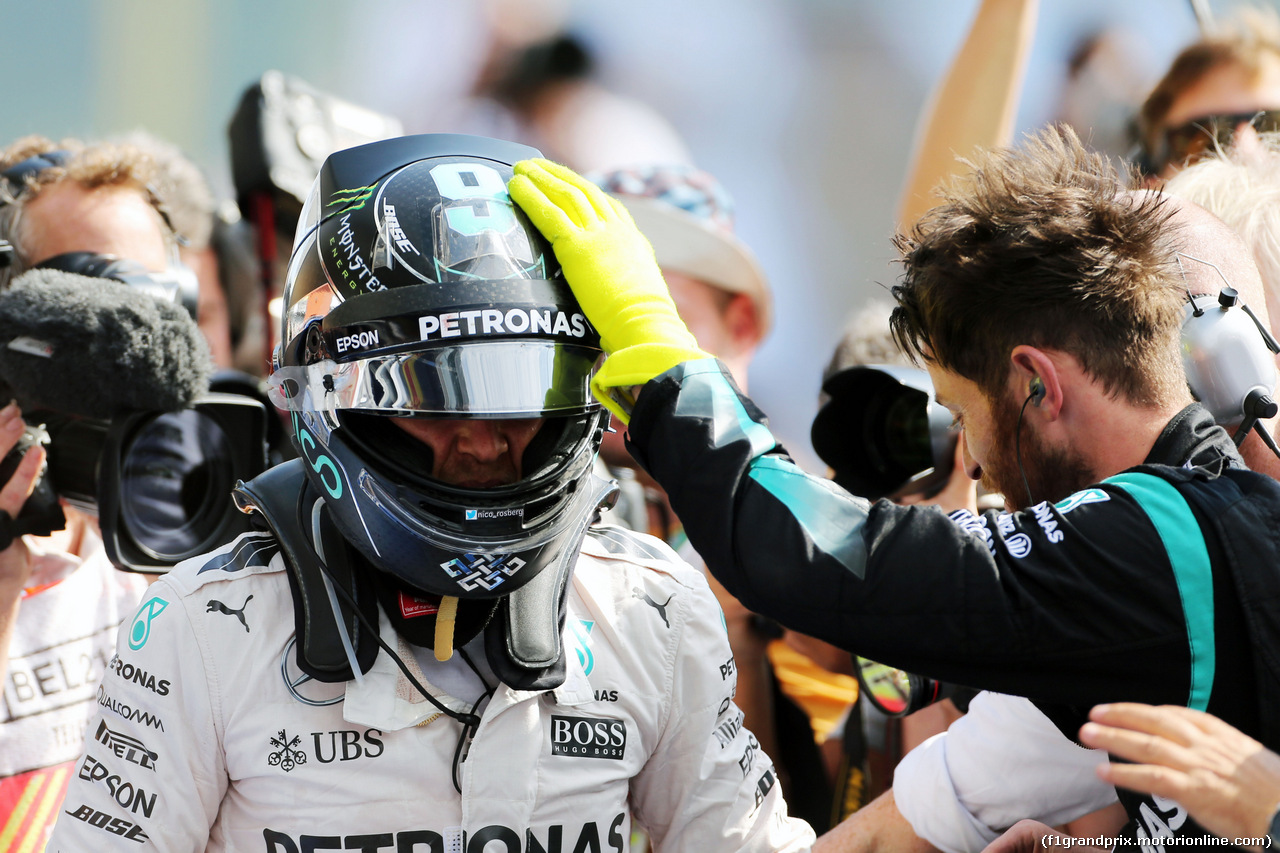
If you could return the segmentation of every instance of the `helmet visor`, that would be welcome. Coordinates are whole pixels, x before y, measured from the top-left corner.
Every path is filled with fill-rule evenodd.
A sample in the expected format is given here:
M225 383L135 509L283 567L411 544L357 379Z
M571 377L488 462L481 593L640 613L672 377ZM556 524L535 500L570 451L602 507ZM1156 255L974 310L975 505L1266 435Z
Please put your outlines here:
M552 342L523 340L471 343L464 346L442 346L423 351L375 357L341 364L329 359L305 366L280 366L269 379L268 396L279 409L297 411L333 411L345 409L388 413L491 417L537 416L581 412L596 407L589 383L601 354L597 348Z

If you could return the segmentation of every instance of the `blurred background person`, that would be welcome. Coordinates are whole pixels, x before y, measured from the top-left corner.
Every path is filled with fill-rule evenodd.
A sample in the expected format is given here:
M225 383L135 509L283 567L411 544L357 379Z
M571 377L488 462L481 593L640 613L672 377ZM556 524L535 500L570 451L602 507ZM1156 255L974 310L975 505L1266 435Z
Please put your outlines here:
M144 576L116 571L106 557L95 517L64 505L65 527L45 537L7 537L0 552L0 642L4 647L4 713L0 720L0 835L12 849L42 849L83 744L85 728L99 700L97 686L113 653L118 625L132 613L147 583ZM88 144L27 137L0 151L0 238L13 248L4 272L6 287L28 269L67 253L92 252L125 259L152 273L167 272L176 257L177 239L154 188L160 180L154 161L137 147L123 144ZM44 451L36 446L0 490L0 507L11 519L18 515L44 460ZM0 410L0 455L8 454L22 434L24 424L16 403ZM116 374L117 388L128 384L129 377ZM190 369L207 372L207 367L194 363Z
M1251 126L1264 131L1280 130L1280 19L1273 8L1242 9L1237 18L1219 26L1180 52L1140 108L1138 126L1142 151L1140 166L1149 174L1163 179L1209 152L1229 146L1238 128Z

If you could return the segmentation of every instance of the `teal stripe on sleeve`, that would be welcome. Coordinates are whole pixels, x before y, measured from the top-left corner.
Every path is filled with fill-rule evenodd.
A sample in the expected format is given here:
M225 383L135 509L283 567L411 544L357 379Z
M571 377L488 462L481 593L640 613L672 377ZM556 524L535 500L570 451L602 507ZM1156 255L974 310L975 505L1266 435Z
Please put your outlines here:
M1173 485L1155 475L1132 472L1111 477L1103 482L1117 486L1133 497L1151 520L1159 535L1172 565L1183 609L1191 657L1191 688L1186 707L1206 711L1212 690L1216 664L1216 647L1214 629L1214 601L1213 578L1208 552L1200 526L1186 502Z
M832 556L858 578L864 577L867 554L862 532L867 516L869 504L826 485L829 481L819 480L804 473L793 463L778 456L763 456L752 460L749 475L785 505L815 545Z
M746 440L751 448L752 456L759 456L772 450L778 444L766 425L751 419L734 390L727 380L714 359L700 359L680 364L676 369L681 372L681 386L674 411L677 415L705 418L711 420L713 445L718 448L727 446L735 441Z
M768 427L752 419L714 359L701 359L684 363L673 369L680 372L681 385L675 408L676 415L704 418L711 422L713 447L720 448L739 441L747 442L751 452L748 474L786 507L815 545L832 556L854 575L862 577L865 571L866 549L862 535L869 504L844 492L828 481L810 477L790 461L780 457L766 455L778 445Z

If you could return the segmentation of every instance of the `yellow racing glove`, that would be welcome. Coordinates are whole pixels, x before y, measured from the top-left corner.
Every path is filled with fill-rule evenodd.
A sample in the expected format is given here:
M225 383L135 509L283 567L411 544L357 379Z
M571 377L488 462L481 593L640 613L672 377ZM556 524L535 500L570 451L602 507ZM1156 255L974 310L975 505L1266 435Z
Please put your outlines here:
M623 206L600 188L565 167L543 159L517 162L508 188L512 199L551 243L568 282L588 319L599 333L608 358L591 382L594 395L626 424L630 420L629 388L642 384L684 361L711 357L700 349L677 312L650 246Z

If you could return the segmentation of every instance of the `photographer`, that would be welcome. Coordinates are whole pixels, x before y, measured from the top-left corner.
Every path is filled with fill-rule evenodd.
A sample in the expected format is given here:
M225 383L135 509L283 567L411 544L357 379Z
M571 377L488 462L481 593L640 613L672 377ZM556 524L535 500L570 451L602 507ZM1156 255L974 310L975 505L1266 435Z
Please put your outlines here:
M952 188L910 235L899 238L906 268L893 319L897 340L924 357L938 397L961 426L967 472L1004 494L1013 512L980 516L858 500L800 472L776 444L759 412L699 349L675 317L659 275L626 217L573 173L543 161L518 164L510 192L553 243L569 280L612 353L594 382L601 398L630 422L630 448L667 492L709 567L745 605L878 661L952 682L1028 696L1065 732L1075 734L1087 704L1124 698L1204 707L1263 740L1280 741L1271 678L1254 671L1252 646L1275 644L1244 615L1277 584L1271 517L1280 510L1280 486L1243 469L1230 438L1190 396L1180 359L1179 339L1188 284L1179 271L1172 203L1156 194L1134 194L1101 157L1087 153L1069 130L1049 130L1027 140L1022 150L979 154L966 181ZM1145 798L1129 797L1130 835L1203 835L1201 827Z
M106 557L95 517L64 504L65 528L55 531L56 521L46 524L47 537L15 535L25 529L17 520L46 462L46 450L38 443L31 446L0 490L0 640L6 653L0 660L5 702L0 731L0 835L13 839L15 849L44 844L76 759L81 752L87 724L100 699L96 688L112 657L118 625L132 613L147 583L142 576L116 571ZM7 307L20 295L13 281L32 267L67 253L89 252L126 258L152 272L167 270L177 245L149 189L155 178L151 160L129 146L95 145L27 138L0 152L0 238L11 248L2 272ZM6 370L23 358L36 358L45 374L67 378L37 389L32 401L67 398L73 406L113 407L127 398L137 377L106 364L71 364L56 350L49 359L30 355L34 326L11 316L6 318L0 374L4 399L19 395L26 404L36 374L15 375ZM6 457L24 436L24 412L13 402L0 410L0 457ZM146 361L146 346L167 344L170 340L149 326L136 339L112 342L137 345L136 362ZM182 309L170 306L168 317L189 329L193 346L199 338ZM36 299L25 317L34 320L55 310ZM89 341L99 332L84 324L70 331L71 336ZM84 279L90 291L124 288L121 284ZM165 381L180 381L181 369L160 371ZM35 272L22 277L56 279L67 274ZM77 306L96 304L71 295ZM34 424L43 413L28 411ZM192 354L207 361L207 350ZM99 387L79 388L82 381Z

